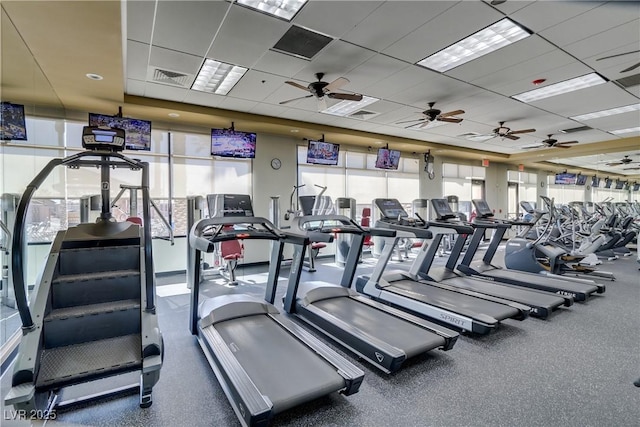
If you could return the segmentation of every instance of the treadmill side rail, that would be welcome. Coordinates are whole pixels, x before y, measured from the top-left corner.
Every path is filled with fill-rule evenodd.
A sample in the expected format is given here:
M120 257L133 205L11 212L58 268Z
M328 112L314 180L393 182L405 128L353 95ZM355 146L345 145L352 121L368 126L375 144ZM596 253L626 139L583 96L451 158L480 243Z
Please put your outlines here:
M267 424L273 415L273 406L270 400L260 392L235 357L213 325L200 330L200 336L198 340L210 364L238 418L247 426Z

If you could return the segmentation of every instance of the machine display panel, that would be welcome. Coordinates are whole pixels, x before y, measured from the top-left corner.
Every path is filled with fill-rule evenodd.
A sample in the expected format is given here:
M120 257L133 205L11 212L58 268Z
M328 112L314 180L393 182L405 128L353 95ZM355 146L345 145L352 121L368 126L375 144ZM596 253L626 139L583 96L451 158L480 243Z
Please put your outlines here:
M407 213L397 199L376 199L375 202L377 206L381 212L383 217L387 218L396 219L400 217L408 217Z

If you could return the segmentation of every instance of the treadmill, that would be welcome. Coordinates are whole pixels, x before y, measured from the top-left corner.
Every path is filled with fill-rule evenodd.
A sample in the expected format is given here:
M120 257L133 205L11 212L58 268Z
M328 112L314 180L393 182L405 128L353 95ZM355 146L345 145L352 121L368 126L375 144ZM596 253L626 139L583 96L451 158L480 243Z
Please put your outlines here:
M389 229L363 229L350 218L340 215L311 215L293 218L292 230L299 233L306 233L312 241L332 241L334 233L342 233L352 235L342 277L339 285L322 281L312 281L299 284L295 281L290 281L284 303L284 308L289 314L294 314L309 325L386 373L396 372L406 359L437 348L444 350L451 350L457 339L458 333L418 317L363 296L350 289L361 253L365 236L370 235L393 237L397 233Z
M461 272L468 275L486 278L510 285L543 291L571 297L576 301L581 302L586 301L592 294L605 292L605 286L592 281L583 280L575 281L549 275L538 274L503 268L495 265L492 261L506 231L514 225L529 224L512 221L500 220L493 218L493 213L486 201L482 199L473 199L473 203L477 212L476 231L470 242L466 253L461 262L456 268ZM485 228L491 228L495 229L493 236L481 261L473 262L474 256L480 243L481 238Z
M431 205L437 218L429 223L429 229L435 234L424 257L421 257L421 263L415 263L411 271L423 279L449 285L524 304L531 308L530 315L539 318L546 319L552 311L563 305L568 306L573 305L573 298L550 294L540 291L509 286L478 277L470 277L461 272L456 272L455 267L468 239L468 233L458 233L446 265L442 267L432 268L433 261L443 236L452 232L448 225L454 224L472 226L472 224L461 221L451 209L446 199L431 199ZM471 234L475 237L474 243L478 243L483 238L486 227L476 227ZM467 249L467 255L472 255L471 251ZM472 251L477 251L477 245Z
M194 277L191 284L190 331L197 339L240 422L249 426L268 424L273 415L297 405L337 391L349 396L358 391L364 376L362 371L278 311L273 305L285 241L294 244L293 261L288 280L298 282L308 237L282 233L266 219L260 217L236 216L230 217L202 219L192 227L189 237L192 256ZM272 246L265 301L245 294L222 295L200 301L200 263L203 252L213 252L216 243L232 239L260 239L273 241Z
M380 218L376 223L376 228L386 228L396 231L396 237L388 239L380 255L379 260L370 276L362 275L356 281L356 290L376 300L456 328L476 334L486 334L497 327L500 322L506 319L524 320L529 315L530 307L518 303L439 283L424 281L417 275L406 271L384 272L399 238L408 238L432 239L432 234L427 228L430 224L419 218L410 218L397 199L375 199L373 203L380 211ZM451 228L463 232L470 232L470 227L453 224ZM418 262L426 253L427 245L424 244L414 262Z

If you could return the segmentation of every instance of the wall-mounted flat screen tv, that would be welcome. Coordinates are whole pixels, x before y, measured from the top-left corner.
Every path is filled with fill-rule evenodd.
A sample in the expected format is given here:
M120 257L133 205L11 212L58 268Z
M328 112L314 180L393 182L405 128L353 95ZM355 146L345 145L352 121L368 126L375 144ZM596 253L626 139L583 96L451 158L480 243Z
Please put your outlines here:
M634 183L632 190L632 191L636 192L634 191L639 191L640 189L640 183Z
M241 158L255 158L256 148L256 133L243 132L230 129L211 129L211 155L222 157Z
M334 165L338 165L339 148L339 144L329 143L330 142L308 140L307 163L311 164Z
M13 140L26 141L27 139L26 125L24 109L24 105L10 103L8 102L0 102L0 140Z
M576 180L576 185L582 186L586 185L586 184L588 177L588 176L580 174L578 174Z
M560 185L572 185L576 183L576 174L570 173L559 173L555 175L555 184Z
M624 187L626 183L626 181L623 181L618 179L616 182L615 189L619 190L624 189Z
M604 188L609 189L610 189L613 183L613 180L609 178L606 178L605 180L605 184Z
M89 126L104 126L114 128L119 128L125 130L125 150L151 151L151 121L138 119L106 115L93 113L89 113Z
M385 148L378 149L375 165L376 168L382 169L393 170L397 170L398 168L401 152L400 151L387 149Z
M600 178L596 176L593 176L592 179L591 185L594 189L595 188L599 187L600 182Z

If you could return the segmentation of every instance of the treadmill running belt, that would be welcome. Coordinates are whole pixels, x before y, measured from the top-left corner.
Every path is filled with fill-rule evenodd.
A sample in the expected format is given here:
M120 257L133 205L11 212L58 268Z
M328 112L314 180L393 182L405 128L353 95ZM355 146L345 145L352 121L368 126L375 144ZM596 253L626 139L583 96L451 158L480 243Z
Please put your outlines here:
M259 390L271 400L274 406L274 412L280 412L317 397L323 396L341 388L345 381L331 365L291 335L268 315L255 315L225 321L213 325L221 336Z
M376 338L404 351L408 358L429 350L445 345L445 338L392 315L359 302L348 297L339 297L313 302L314 306Z
M461 307L469 311L480 313L490 316L500 321L512 317L517 316L519 312L516 308L509 306L455 292L442 289L428 284L416 282L411 280L399 280L392 283L384 288L385 290L404 295L406 291L411 292L414 299L446 309L457 313L456 307ZM398 293L394 288L402 291Z
M572 292L583 292L587 294L591 294L597 292L598 288L592 285L576 283L566 280L558 279L538 274L533 273L527 274L528 273L520 274L521 272L504 269L496 269L485 272L484 274L500 278L511 278L527 282L537 283L554 287ZM530 276L536 276L540 276L539 278Z

